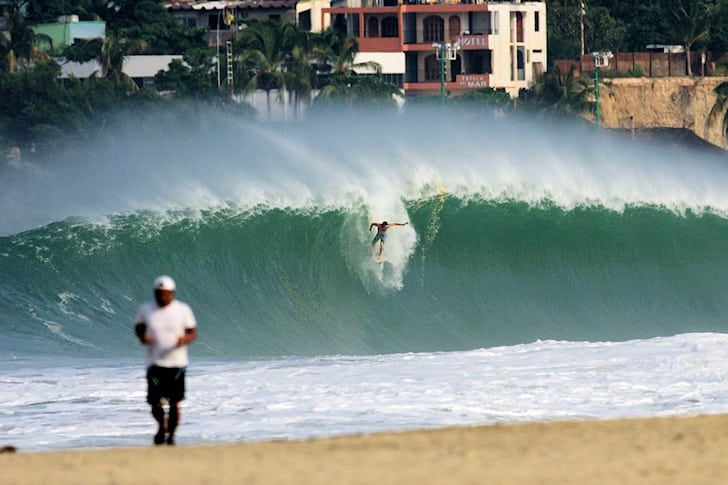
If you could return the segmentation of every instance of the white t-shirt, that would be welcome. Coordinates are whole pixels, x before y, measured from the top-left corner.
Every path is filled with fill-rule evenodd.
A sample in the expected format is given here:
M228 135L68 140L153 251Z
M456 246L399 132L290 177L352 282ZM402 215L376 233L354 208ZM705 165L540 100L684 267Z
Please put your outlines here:
M178 338L185 336L185 329L196 328L196 320L190 307L185 303L174 299L170 304L160 308L155 301L150 301L141 306L136 319L136 323L145 323L147 333L151 336L152 342L148 347L148 365L154 365L162 367L185 367L189 364L187 346L177 347Z

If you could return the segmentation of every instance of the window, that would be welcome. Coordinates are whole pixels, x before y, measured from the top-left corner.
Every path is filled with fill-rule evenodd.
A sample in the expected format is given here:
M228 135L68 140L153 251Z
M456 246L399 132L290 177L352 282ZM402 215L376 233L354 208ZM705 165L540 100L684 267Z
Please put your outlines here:
M401 74L383 74L382 73L381 78L383 82L388 82L397 86L400 88L404 87L403 86L403 75Z
M368 37L379 37L379 24L377 18L371 16L368 20Z
M444 39L444 21L442 18L435 16L431 16L426 18L425 18L423 23L424 27L424 42L442 42Z
M433 53L432 55L428 55L425 59L425 81L436 81L440 80L440 62Z
M449 19L449 32L450 42L455 42L457 38L460 34L460 17L456 16L451 16Z
M487 50L488 51L466 51L466 56L468 57L469 73L472 74L492 74L491 51Z
M381 23L382 37L399 37L398 26L398 22L397 18L393 16L389 16L384 18Z
M298 23L300 27L304 30L310 31L312 28L311 10L305 10L300 13L298 19Z
M186 28L196 28L196 18L194 17L182 17L177 19L180 24L181 25Z
M540 16L538 11L536 11L534 15L534 30L537 32L541 31L540 30Z

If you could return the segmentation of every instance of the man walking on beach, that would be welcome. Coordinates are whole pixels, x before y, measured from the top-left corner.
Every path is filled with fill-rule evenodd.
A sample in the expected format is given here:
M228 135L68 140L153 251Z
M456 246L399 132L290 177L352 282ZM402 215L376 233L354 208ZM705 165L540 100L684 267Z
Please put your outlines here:
M386 238L386 231L393 226L403 226L408 224L408 222L401 223L397 222L389 223L386 220L381 223L371 222L369 229L371 232L372 227L376 226L378 230L372 242L373 247L379 240L380 244L378 257L381 258Z
M147 401L151 406L151 414L160 426L154 438L154 444L159 445L166 443L173 446L175 432L180 420L179 403L185 398L185 372L188 362L187 346L197 338L195 317L191 309L186 303L175 300L176 284L170 276L159 276L154 282L154 301L150 301L142 305L136 318L135 333L142 344L147 346ZM169 403L169 410L166 417L162 399Z

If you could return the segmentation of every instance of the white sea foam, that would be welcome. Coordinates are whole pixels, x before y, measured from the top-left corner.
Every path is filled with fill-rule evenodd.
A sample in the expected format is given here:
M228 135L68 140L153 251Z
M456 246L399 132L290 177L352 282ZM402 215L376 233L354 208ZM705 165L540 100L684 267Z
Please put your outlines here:
M76 215L98 221L109 215L145 210L164 212L171 210L191 211L230 205L244 209L258 206L303 208L313 206L365 209L367 219L400 219L406 217L404 202L443 192L465 197L521 200L535 205L546 199L566 209L595 202L613 210L640 204L663 206L676 212L709 210L722 215L728 214L728 166L724 157L655 146L565 124L544 126L535 121L506 118L469 124L435 112L412 118L384 118L365 114L356 119L335 119L282 126L263 126L239 121L230 123L223 129L197 131L184 138L152 126L144 133L136 127L127 134L116 132L113 143L92 147L71 159L46 161L42 176L32 172L0 173L0 234L8 234ZM125 151L114 149L129 136Z
M188 394L178 438L180 444L304 438L433 427L573 419L696 415L728 412L728 334L702 333L614 343L538 341L530 344L469 351L367 356L333 356L226 362L201 361L194 358L188 373ZM145 402L144 370L140 362L57 361L29 359L3 362L0 370L0 445L12 444L25 451L54 449L149 445L155 427Z

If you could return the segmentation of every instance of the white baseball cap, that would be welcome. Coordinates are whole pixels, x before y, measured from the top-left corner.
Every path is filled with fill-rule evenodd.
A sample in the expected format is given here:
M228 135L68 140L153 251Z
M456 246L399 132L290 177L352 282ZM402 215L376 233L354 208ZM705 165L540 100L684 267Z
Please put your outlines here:
M166 275L163 275L156 278L154 282L154 289L160 289L170 291L175 291L176 287L175 282L171 277Z

